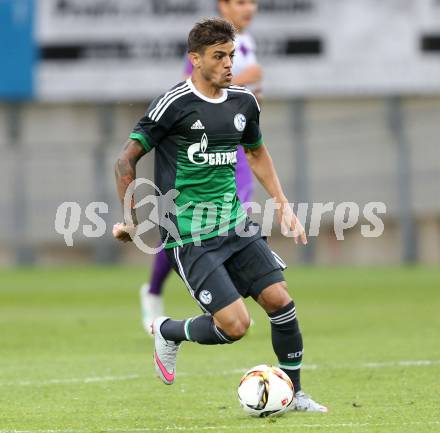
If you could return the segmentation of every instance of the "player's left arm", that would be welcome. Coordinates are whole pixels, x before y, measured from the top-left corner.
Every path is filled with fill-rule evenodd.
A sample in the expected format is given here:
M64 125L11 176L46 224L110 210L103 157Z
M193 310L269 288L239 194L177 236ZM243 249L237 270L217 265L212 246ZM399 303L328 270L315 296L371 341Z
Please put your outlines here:
M304 228L292 210L284 193L271 157L263 142L259 146L254 148L244 147L248 163L257 179L268 193L276 202L280 204L278 211L278 218L283 234L287 234L289 229L293 232L295 244L300 239L303 244L307 244L307 239Z
M245 151L247 161L255 176L268 193L275 201L279 206L277 210L278 218L283 234L287 235L290 229L292 230L295 243L300 239L303 244L307 244L307 239L304 228L294 213L284 193L271 157L264 143L259 123L260 115L260 107L255 97L251 92L247 92L252 96L247 96L248 100L246 125L243 133L241 142Z

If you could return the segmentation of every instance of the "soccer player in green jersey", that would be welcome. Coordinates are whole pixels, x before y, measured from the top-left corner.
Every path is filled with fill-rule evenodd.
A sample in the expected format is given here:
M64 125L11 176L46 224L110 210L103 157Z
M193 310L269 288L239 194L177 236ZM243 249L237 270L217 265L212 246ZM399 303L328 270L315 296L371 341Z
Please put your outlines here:
M236 29L234 62L232 67L233 79L232 84L251 87L254 94L261 94L262 69L256 57L256 45L254 40L247 30L257 12L257 0L217 0L217 4L220 15L232 23ZM162 250L155 254L149 283L144 283L140 289L140 295L143 326L147 333L151 336L151 326L155 318L163 315L164 306L163 301L164 282L172 268L172 264L168 258L166 252ZM235 172L237 187L237 195L241 203L251 202L254 186L254 180L242 146L237 147L237 162ZM187 56L184 71L185 78L190 77L194 67Z
M167 255L192 296L205 314L184 320L176 320L161 316L152 323L155 340L154 361L157 374L165 384L172 384L176 376L176 360L179 347L185 341L209 345L233 343L243 337L250 324L250 317L242 298L250 296L267 312L271 324L272 344L281 368L288 374L294 385L296 396L291 405L291 410L327 412L327 408L316 402L302 391L300 378L303 350L302 336L298 324L295 305L288 292L282 271L285 267L284 262L271 250L261 234L259 226L251 221L241 206L236 194L235 169L238 143L244 146L249 164L255 176L278 205L278 216L283 232L293 230L295 242L307 243L305 232L289 205L262 137L259 125L260 108L253 94L247 88L231 85L235 30L225 19L215 18L196 23L188 36L188 49L193 68L192 76L156 99L133 130L116 163L115 171L118 191L122 204L128 187L136 177L136 164L143 155L155 149L155 183L163 195L173 191L178 193L172 205L161 211L161 235ZM130 241L137 222L132 202L133 225L118 223L113 230L114 237L122 241Z

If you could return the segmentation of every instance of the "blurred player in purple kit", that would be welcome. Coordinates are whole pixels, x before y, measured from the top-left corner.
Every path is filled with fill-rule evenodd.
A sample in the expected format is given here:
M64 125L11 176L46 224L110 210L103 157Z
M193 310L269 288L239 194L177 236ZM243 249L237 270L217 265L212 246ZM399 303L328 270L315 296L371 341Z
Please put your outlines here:
M232 69L233 77L232 84L249 87L257 97L261 94L262 67L257 63L255 42L250 34L246 33L246 29L250 24L257 10L257 0L218 0L218 6L220 15L232 23L237 31L235 42L236 51ZM155 318L163 315L163 302L162 293L164 282L171 270L172 266L164 250L155 256L150 283L143 284L140 291L143 327L151 335L151 325ZM248 165L243 148L239 145L237 155L236 177L237 193L241 203L250 202L253 192L253 181L251 169ZM191 63L188 58L185 65L185 78L189 77L193 71Z

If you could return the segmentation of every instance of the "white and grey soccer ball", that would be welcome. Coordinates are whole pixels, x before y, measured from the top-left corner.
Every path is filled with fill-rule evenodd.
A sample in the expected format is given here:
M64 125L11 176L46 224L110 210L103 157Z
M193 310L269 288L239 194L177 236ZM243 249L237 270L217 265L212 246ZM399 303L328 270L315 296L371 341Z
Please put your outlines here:
M289 377L280 369L276 367L267 365L258 365L247 371L241 379L238 388L238 397L241 405L245 412L252 416L259 417L264 417L278 415L282 414L291 403L294 398L294 392L293 385Z

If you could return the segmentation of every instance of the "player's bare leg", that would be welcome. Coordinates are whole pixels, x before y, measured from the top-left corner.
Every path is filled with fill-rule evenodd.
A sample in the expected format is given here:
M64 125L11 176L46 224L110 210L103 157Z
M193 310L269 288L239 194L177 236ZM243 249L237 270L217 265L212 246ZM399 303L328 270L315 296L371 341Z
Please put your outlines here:
M214 324L233 340L239 340L245 335L250 325L251 321L248 311L242 299L241 298L214 314Z

